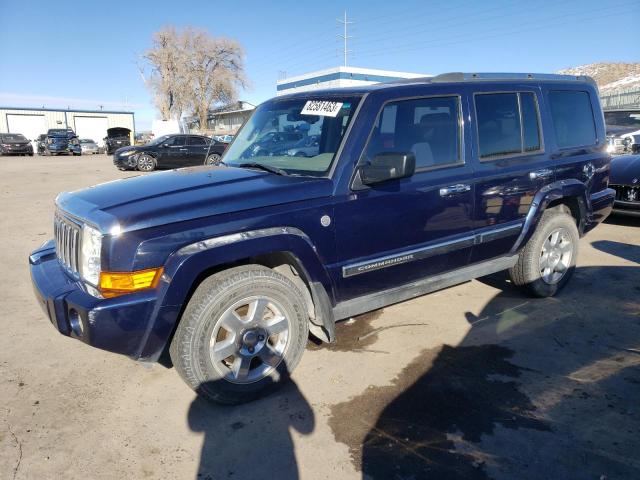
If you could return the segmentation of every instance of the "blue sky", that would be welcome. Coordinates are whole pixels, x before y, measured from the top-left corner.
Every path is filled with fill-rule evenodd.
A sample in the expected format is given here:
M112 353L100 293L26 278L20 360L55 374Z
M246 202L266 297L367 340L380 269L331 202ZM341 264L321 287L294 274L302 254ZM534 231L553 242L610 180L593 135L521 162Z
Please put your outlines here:
M439 73L447 71L521 71L550 72L566 67L601 61L640 61L640 0L569 0L562 2L547 0L515 1L503 0L359 1L234 1L74 2L61 0L12 2L0 0L0 106L35 106L83 108L126 109L136 111L137 129L147 129L156 114L137 67L139 55L149 46L153 32L166 25L200 27L213 34L235 38L245 47L246 69L252 87L240 94L241 99L257 103L275 95L276 79L285 72L289 76L342 64L341 28L336 21L346 9L349 19L357 22L350 27L350 64L355 66L425 73Z

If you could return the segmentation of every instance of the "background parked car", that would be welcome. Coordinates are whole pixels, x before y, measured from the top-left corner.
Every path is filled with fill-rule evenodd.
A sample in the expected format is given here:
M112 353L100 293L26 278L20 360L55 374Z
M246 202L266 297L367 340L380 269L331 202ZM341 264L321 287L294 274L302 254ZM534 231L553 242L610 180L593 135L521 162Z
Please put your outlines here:
M610 187L616 190L616 197L613 212L617 214L640 217L640 155L623 155L613 158L611 164Z
M80 142L81 152L83 154L98 154L99 152L99 148L97 144L94 140L90 139L80 139L79 142Z
M606 132L608 144L608 151L613 154L619 154L640 153L640 109L635 110L612 110L604 112L606 125Z
M131 145L130 135L132 130L122 127L114 127L107 130L107 137L104 138L105 146L105 152L109 155L113 153L118 149L127 146Z
M36 142L36 151L38 155L43 155L47 136L47 134L42 134L37 137Z
M0 134L0 155L28 155L33 156L33 147L27 138L23 134L8 133L4 134Z
M81 149L79 140L72 129L50 129L47 134L44 144L44 149L43 154L46 155L70 154L77 155L81 155Z
M256 142L251 147L251 151L249 152L249 156L268 156L273 155L277 152L284 151L296 146L300 141L304 139L306 135L300 132L280 132L272 131L265 134Z
M222 154L226 148L226 144L221 143L204 136L181 134L160 136L143 146L130 146L119 149L114 153L113 163L120 170L136 169L143 171L150 171L160 168L172 168L219 163Z

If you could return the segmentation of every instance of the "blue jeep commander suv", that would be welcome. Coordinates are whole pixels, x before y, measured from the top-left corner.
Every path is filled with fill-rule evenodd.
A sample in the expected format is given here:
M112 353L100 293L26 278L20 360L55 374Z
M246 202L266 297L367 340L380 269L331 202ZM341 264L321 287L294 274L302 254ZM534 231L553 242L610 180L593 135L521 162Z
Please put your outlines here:
M183 379L200 394L219 403L238 403L251 400L283 382L301 359L309 333L323 341L334 342L336 321L488 274L508 269L513 283L539 298L553 295L568 282L576 262L579 239L610 214L616 193L608 187L610 166L603 116L595 83L588 77L527 74L454 74L362 87L298 93L269 100L258 107L230 145L220 166L202 166L124 179L56 197L55 238L33 252L29 260L36 296L56 329L95 347L151 362L169 358ZM255 144L272 131L317 137L317 148L305 156L256 152Z

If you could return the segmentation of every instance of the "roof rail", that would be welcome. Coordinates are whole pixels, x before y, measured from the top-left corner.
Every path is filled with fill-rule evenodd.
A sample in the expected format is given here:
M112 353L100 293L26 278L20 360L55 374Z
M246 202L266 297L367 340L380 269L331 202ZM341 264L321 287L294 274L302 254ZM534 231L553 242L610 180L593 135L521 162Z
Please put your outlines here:
M430 78L429 80L434 83L462 82L498 80L548 80L573 81L586 82L595 85L597 84L591 77L583 75L570 75L556 74L534 73L475 73L452 72L448 73L440 74Z

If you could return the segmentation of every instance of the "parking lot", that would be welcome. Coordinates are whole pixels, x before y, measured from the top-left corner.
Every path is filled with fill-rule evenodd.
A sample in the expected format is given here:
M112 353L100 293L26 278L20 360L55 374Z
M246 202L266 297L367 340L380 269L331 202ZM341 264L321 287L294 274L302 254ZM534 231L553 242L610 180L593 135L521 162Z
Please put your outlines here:
M0 343L0 479L71 478L236 478L527 479L640 479L640 220L614 218L581 240L577 270L565 290L555 298L534 299L524 296L501 275L484 278L374 312L339 324L337 344L319 345L311 342L289 385L269 398L238 407L219 407L198 399L173 371L158 365L146 365L89 347L58 334L37 305L32 294L27 258L30 252L52 236L53 200L57 193L138 174L116 170L106 155L86 157L0 157L2 212L0 299L3 326Z

